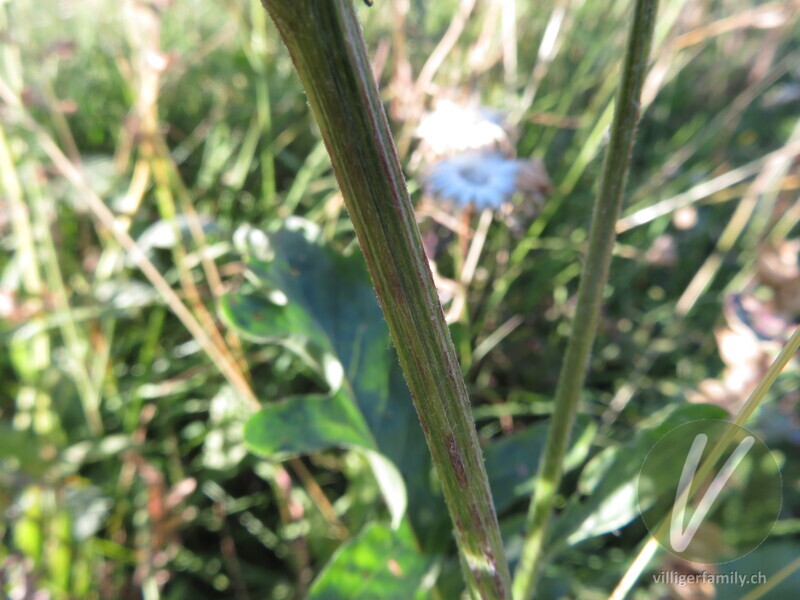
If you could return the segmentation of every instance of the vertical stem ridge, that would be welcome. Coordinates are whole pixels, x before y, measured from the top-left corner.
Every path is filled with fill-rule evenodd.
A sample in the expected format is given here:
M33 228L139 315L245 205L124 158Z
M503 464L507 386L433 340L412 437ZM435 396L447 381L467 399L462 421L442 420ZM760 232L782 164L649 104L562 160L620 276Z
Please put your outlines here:
M436 468L454 525L467 587L473 597L489 599L510 599L510 576L465 385L424 252L397 154L367 56L352 0L262 0L287 47L301 79L333 165L334 170L374 284Z

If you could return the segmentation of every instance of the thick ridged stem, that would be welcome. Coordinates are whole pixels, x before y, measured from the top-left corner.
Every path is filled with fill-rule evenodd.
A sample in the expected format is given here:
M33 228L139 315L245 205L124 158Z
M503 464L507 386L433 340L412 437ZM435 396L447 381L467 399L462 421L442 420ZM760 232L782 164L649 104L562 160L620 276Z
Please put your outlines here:
M510 577L466 388L425 255L396 151L370 66L352 0L263 0L294 62L332 162L336 176L370 272L442 486L444 496L453 521L468 590L475 598L498 599L510 597Z

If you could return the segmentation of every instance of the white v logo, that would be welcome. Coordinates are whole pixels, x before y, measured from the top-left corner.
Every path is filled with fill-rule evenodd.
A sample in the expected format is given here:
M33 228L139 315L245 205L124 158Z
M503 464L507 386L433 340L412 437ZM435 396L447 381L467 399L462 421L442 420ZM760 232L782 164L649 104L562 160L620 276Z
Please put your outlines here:
M742 440L723 466L698 504L685 531L682 530L690 486L692 482L708 438L706 434L698 434L695 438L684 465L680 480L670 525L670 544L676 552L683 552L689 545L714 502L732 474L754 443L754 437L750 436Z

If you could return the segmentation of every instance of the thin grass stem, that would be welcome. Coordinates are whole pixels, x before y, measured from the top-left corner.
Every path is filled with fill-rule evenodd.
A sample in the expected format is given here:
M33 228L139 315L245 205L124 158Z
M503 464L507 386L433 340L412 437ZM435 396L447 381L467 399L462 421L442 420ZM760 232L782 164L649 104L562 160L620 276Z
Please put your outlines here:
M756 600L762 597L776 587L800 568L800 557L797 558L774 574L765 582L742 597L741 600Z
M615 225L621 209L636 126L639 118L640 96L646 72L657 9L657 0L637 0L616 105L609 146L607 151L600 185L594 207L587 254L581 275L574 321L556 392L555 409L537 477L537 485L528 516L528 529L513 587L513 595L516 600L532 598L535 591L547 529L562 476L564 458L580 400L588 363L598 324L600 308L608 278L615 237Z
M763 403L767 392L774 383L787 364L794 358L800 346L800 327L798 327L770 366L766 373L732 421L734 425L741 427L745 425L756 410ZM623 576L609 600L623 600L628 594L659 548L658 539L663 537L669 525L669 520L665 518L656 529L655 533L650 536ZM727 429L725 433L710 450L708 455L696 472L695 480L700 481L704 480L732 441L736 430L732 427ZM672 514L671 510L666 514Z

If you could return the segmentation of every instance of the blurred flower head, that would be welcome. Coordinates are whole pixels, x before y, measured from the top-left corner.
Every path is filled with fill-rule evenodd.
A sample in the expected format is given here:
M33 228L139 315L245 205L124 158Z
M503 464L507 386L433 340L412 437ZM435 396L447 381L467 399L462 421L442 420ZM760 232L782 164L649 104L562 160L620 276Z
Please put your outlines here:
M506 158L498 153L470 153L443 160L432 166L425 181L428 191L437 197L450 200L461 206L473 205L479 209L488 208L498 209L503 203L508 202L517 189L517 177L520 171L520 162Z
M419 144L409 166L413 170L421 171L426 197L435 203L444 201L445 208L456 209L470 207L493 210L514 229L522 229L517 221L524 221L538 214L546 196L552 192L552 186L542 161L535 159L516 159L513 140L516 133L497 112L480 106L474 98L457 102L440 97L435 104L435 109L423 117L416 132ZM513 206L511 200L516 194L524 201Z
M424 115L416 132L420 142L418 153L420 161L428 162L452 156L459 153L478 151L490 151L511 155L513 151L511 140L511 132L506 128L500 115L488 109L481 107L462 106L449 100L438 100L435 110Z

